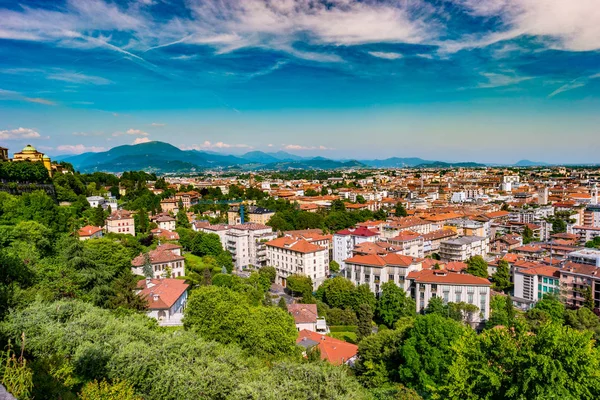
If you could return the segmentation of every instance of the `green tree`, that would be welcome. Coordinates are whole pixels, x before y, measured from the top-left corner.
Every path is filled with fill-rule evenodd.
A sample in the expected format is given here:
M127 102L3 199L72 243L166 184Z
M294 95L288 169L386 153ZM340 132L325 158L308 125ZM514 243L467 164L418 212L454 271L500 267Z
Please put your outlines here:
M510 279L510 271L508 262L504 260L499 260L498 265L496 272L492 275L492 279L494 283L494 290L501 291L505 292L509 290L512 286Z
M278 303L278 307L287 312L287 304L284 298L282 297L281 297Z
M304 193L305 196L310 197L318 196L318 194L314 189L310 188L309 187Z
M110 383L105 380L99 382L96 380L86 383L78 397L82 400L144 400L141 396L136 395L132 386L125 381L121 381L117 379L114 383Z
M187 215L184 209L180 208L176 216L176 224L177 228L182 228L189 229L191 226L188 219Z
M275 267L271 266L264 266L258 269L260 270L258 271L261 276L265 276L270 284L274 283L276 279L277 273Z
M472 256L467 262L467 267L466 272L472 275L484 278L488 278L488 265L486 261L480 256Z
M542 299L538 301L532 309L528 311L527 316L528 320L539 320L541 315L542 319L544 313L548 318L554 322L558 323L562 325L564 323L565 313L565 307L563 303L555 296L546 294ZM543 314L538 313L542 312Z
M447 316L448 311L440 297L435 297L430 299L426 308L425 309L425 314L429 314L434 313L444 316Z
M346 209L345 204L342 200L338 199L331 201L331 205L330 210L333 212L341 211L345 211Z
M287 278L286 288L292 292L295 297L299 295L304 296L308 294L312 294L313 286L312 280L309 276L297 274L293 274Z
M331 260L329 264L329 269L330 273L338 273L340 270L340 265L335 260Z
M134 216L134 220L135 226L137 233L147 233L149 229L149 225L150 223L147 211L143 208L142 207Z
M379 320L389 328L392 328L397 321L403 317L412 317L416 315L416 305L413 299L409 298L406 294L404 290L392 282L384 282L381 287L381 292L377 306L377 316Z
M101 205L100 204L94 209L94 213L91 221L89 222L94 226L103 227L105 224L105 216L104 211Z
M584 302L583 306L587 308L592 311L594 310L595 306L594 298L593 296L593 292L591 286L585 286L587 287L583 290Z
M368 303L364 303L359 306L357 314L358 320L358 326L357 337L359 341L368 336L371 335L372 331L373 309Z
M532 229L528 226L526 225L523 231L522 235L523 239L523 243L526 244L530 243L533 239L534 234L533 233Z
M357 195L356 198L356 203L360 204L364 204L366 203L366 199L361 195Z
M397 217L405 217L408 215L406 210L404 206L401 202L397 202L395 207L394 214Z
M316 293L316 297L332 308L352 308L356 305L355 298L356 288L351 281L338 275L337 277L327 280L320 285Z

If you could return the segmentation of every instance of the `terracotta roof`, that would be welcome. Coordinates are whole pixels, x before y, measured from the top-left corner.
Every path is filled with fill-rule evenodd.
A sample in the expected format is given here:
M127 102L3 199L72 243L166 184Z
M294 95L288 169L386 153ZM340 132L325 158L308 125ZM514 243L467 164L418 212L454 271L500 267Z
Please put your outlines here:
M176 279L151 279L149 288L147 284L147 280L140 280L137 285L138 289L142 290L137 294L147 300L149 310L164 309L170 309L185 292L189 286L184 280Z
M432 240L436 240L457 236L457 234L454 230L448 229L442 229L434 231L433 231L429 233L422 235L423 239L427 241Z
M243 230L258 230L271 229L271 227L266 225L255 223L243 223L245 224L240 224L229 227L232 229Z
M503 256L502 259L503 260L507 261L509 263L513 263L519 260L520 258L520 256L516 254L512 253L508 253Z
M501 218L510 215L510 212L506 211L495 211L497 212L492 212L485 214L485 216L492 219L497 218Z
M576 263L571 261L567 261L561 269L561 272L568 273L572 273L581 275L596 276L600 276L600 268L593 265L583 264Z
M302 253L312 253L320 251L327 251L324 247L310 243L303 239L296 239L286 236L269 241L265 244L268 246L275 247Z
M165 247L169 246L173 246L176 248L180 248L180 246L173 245L169 244L159 246L156 250L152 250L148 253L149 255L151 264L165 263L184 260L184 257L176 254L171 251L171 249ZM139 267L143 266L145 262L145 258L143 253L142 253L132 260L131 264L135 267Z
M389 243L380 241L374 242L369 242L365 241L367 242L362 242L356 245L353 250L354 253L369 254L376 254L383 255L385 254L399 252L403 250L402 247L397 246Z
M150 231L155 236L166 239L167 240L179 240L179 235L177 232L173 232L165 229L156 228Z
M318 315L317 312L317 304L288 304L287 307L288 311L294 318L296 324L305 323L316 323Z
M461 272L465 270L468 266L467 264L463 262L459 262L455 261L456 262L450 262L446 263L445 267L448 271L455 272Z
M357 255L348 259L344 260L345 263L374 266L379 267L383 267L388 265L395 266L407 267L415 263L416 263L416 259L412 257L404 255L394 253L390 253L382 256L375 254L361 255Z
M415 240L420 238L422 236L419 234L414 232L408 231L405 231L401 232L396 236L388 240L393 241L395 241L402 242Z
M132 219L133 217L131 212L126 210L116 210L118 211L113 211L111 215L107 217L107 220L115 220L128 219Z
M516 268L521 273L527 275L534 275L552 277L560 277L560 269L556 267L546 266L537 266L539 267L525 268Z
M370 237L379 235L379 233L367 228L368 227L361 226L357 228L350 228L336 232L336 235L349 235L366 237Z
M154 220L157 222L171 222L176 221L176 219L170 216L161 216L157 218Z
M425 270L409 272L408 279L413 279L418 283L434 283L439 284L462 285L489 286L492 285L488 279L478 277L468 274L454 273L443 270L433 270L427 269Z
M102 228L89 225L87 225L78 230L78 236L81 237L88 237L102 231Z
M513 251L517 252L534 253L538 253L545 252L546 250L540 246L530 245L525 245L513 249Z
M305 341L308 344L316 343L320 351L322 360L325 360L334 365L341 365L358 354L358 346L347 342L306 330L299 331L299 335L295 343L302 345Z

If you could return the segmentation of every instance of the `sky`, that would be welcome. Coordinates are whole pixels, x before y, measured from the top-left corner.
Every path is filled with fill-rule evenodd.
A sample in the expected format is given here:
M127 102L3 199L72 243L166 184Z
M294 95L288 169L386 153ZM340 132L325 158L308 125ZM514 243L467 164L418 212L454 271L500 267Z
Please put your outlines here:
M76 154L156 140L168 142L178 147L238 154L250 151L285 151L306 156L365 159L396 157L420 157L431 160L512 163L522 159L560 163L600 163L600 8L597 0L59 0L0 0L0 145L16 152L29 143L50 155Z

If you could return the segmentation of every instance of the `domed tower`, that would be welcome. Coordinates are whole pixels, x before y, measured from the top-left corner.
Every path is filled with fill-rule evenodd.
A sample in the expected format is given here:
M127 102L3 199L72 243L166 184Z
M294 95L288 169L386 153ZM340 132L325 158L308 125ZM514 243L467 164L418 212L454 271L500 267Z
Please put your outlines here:
M45 168L48 170L50 176L52 176L52 171L51 160L49 156L45 155L43 155L42 160L43 163Z

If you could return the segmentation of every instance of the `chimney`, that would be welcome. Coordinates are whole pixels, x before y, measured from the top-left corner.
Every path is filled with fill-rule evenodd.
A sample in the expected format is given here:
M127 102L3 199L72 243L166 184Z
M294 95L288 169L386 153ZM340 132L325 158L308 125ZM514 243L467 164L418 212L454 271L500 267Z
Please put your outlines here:
M157 294L153 294L153 299L154 301L158 301L159 299L159 295Z

